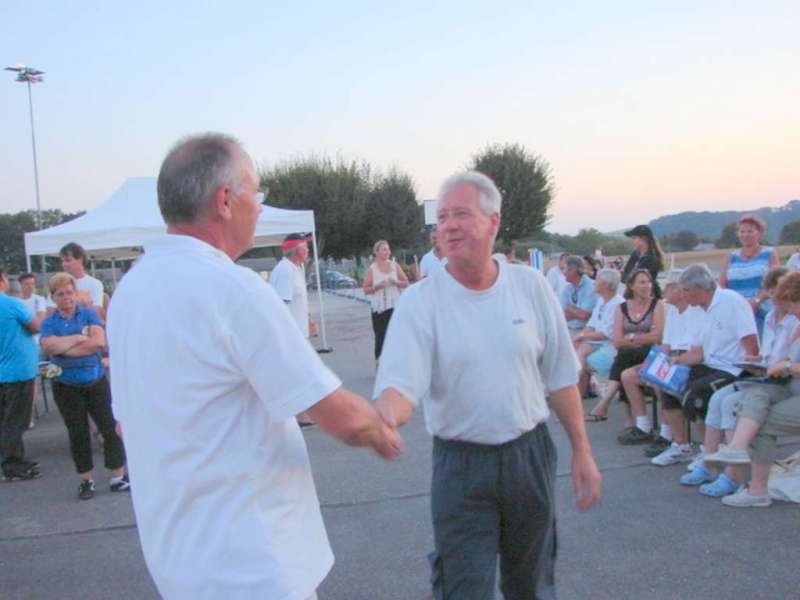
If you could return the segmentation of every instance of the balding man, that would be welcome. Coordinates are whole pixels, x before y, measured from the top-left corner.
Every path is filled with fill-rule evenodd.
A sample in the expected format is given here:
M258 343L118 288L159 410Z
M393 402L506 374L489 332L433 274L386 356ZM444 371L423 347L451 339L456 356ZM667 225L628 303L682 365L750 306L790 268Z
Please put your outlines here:
M391 321L375 385L378 406L388 424L405 423L423 397L427 427L434 436L433 472L431 497L435 550L431 557L433 598L449 600L482 600L494 597L496 563L500 553L501 588L505 598L552 598L554 593L555 514L553 486L556 466L555 450L545 422L552 406L567 431L573 449L572 474L580 508L589 508L599 498L601 481L585 431L577 384L579 367L560 305L543 276L536 269L492 261L491 253L500 222L501 195L492 181L478 172L467 172L445 181L438 202L438 234L447 266L408 289L401 297Z
M305 444L294 416L307 410L322 431L350 445L368 446L387 459L397 455L402 441L363 399L344 389L300 333L284 303L257 274L232 262L251 247L263 197L253 163L235 139L215 133L183 139L167 154L158 176L158 200L168 233L145 244L145 255L120 283L112 302L108 325L115 411L124 431L138 528L146 561L161 595L167 599L200 598L305 600L312 597L334 562L316 496Z

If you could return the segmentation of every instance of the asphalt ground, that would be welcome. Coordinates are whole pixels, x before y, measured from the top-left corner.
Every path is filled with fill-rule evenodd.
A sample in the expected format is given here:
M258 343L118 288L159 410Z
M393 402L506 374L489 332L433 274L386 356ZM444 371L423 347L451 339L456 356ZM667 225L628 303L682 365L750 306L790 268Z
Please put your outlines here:
M609 422L587 425L597 459L605 480L602 503L585 514L575 510L571 489L569 444L558 422L549 425L560 454L557 483L559 553L556 573L560 599L800 598L800 506L776 502L770 509L732 509L677 484L684 467L651 467L639 447L620 447L615 439L621 425L619 406L613 406ZM79 502L65 431L58 412L50 411L25 438L29 456L41 463L42 479L0 484L0 597L4 600L56 599L147 599L159 597L142 558L129 494L108 493L106 472L97 469L98 495L91 501ZM429 502L431 441L420 411L403 431L407 448L402 458L389 464L363 450L342 446L315 429L305 431L323 514L336 558L336 565L319 589L320 600L421 600L429 597L427 554L432 548ZM375 370L368 307L352 300L326 295L325 301L331 352L322 356L352 390L369 395ZM798 444L787 444L786 453L797 450Z

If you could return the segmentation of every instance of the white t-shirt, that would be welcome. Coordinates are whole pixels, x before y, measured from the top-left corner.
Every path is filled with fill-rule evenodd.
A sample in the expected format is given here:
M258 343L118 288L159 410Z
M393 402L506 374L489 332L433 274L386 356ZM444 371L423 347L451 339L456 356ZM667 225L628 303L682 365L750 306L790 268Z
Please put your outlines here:
M678 308L671 304L665 302L665 323L662 338L663 344L669 345L671 350L689 350L698 333L702 329L705 318L705 311L695 306L687 306L683 312L679 312Z
M446 258L442 257L442 258L437 257L431 249L430 251L425 254L420 261L419 268L421 277L425 278L431 275L435 271L441 269L446 263Z
M103 307L103 297L104 291L103 284L97 279L87 274L84 275L84 276L76 280L76 290L86 292L90 295L93 305L99 307Z
M596 331L604 334L610 340L613 335L615 308L626 300L620 295L613 295L608 301L604 301L602 297L598 294L598 299L593 310L590 318L585 327L590 327Z
M546 277L548 282L555 293L557 298L560 297L561 291L566 284L566 279L563 273L557 264L547 271Z
M395 388L415 405L424 397L426 425L430 433L441 438L488 444L500 444L516 438L549 417L546 394L577 383L579 367L560 305L541 273L525 266L500 263L498 278L490 288L480 291L466 289L444 269L408 289L401 297L391 320L382 354L374 391L375 398L386 388Z
M800 270L800 252L796 252L791 255L787 262L786 267L788 269L791 271L796 271Z
M732 365L741 361L746 353L741 341L744 337L757 334L757 327L752 308L743 296L732 290L717 287L707 310L704 323L693 343L694 346L700 345L703 349L703 363L712 368L722 370L738 376L742 370Z
M46 299L42 296L36 294L32 294L29 298L25 299L20 297L19 300L24 304L36 315L41 312L45 312L47 309L47 304Z
M191 236L163 235L146 242L144 259L122 279L111 302L108 322L114 410L122 425L132 486L133 503L145 560L162 597L168 598L247 600L254 598L307 600L328 573L334 561L321 515L304 439L295 418L341 385L298 331L284 303L254 271L235 265L225 254Z
M298 327L305 337L309 338L309 313L307 291L304 269L284 257L279 262L273 270L270 277L270 282L281 299L285 301Z

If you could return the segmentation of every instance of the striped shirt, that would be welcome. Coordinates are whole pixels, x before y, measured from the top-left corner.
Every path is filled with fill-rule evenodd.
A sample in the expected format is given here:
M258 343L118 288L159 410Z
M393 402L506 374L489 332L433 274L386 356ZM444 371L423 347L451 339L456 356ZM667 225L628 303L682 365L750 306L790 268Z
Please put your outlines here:
M770 269L770 261L775 249L769 247L762 247L758 254L748 259L742 258L741 249L734 250L727 270L728 288L737 292L748 300L754 298L760 291L762 287L762 280Z

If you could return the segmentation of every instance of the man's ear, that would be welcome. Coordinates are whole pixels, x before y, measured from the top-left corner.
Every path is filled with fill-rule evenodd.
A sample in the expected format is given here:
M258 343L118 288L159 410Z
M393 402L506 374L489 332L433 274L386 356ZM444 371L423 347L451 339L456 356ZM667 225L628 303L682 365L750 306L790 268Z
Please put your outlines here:
M232 203L234 198L232 188L228 185L223 185L216 190L209 204L209 208L211 213L209 216L210 220L221 220L226 221L232 219Z

